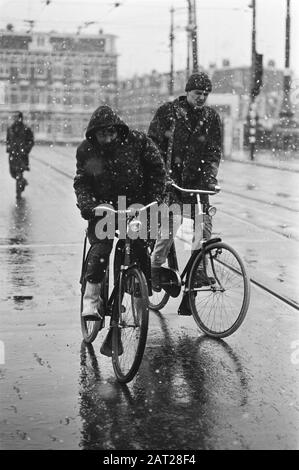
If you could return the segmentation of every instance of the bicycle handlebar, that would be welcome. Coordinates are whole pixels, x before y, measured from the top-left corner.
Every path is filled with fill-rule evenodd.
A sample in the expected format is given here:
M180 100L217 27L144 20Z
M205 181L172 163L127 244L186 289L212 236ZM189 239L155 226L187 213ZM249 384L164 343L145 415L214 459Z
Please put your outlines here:
M176 189L182 192L188 193L199 194L203 194L214 195L220 192L221 188L219 187L221 186L215 185L215 190L213 191L209 190L191 189L182 188L177 185L173 182L172 181L168 183Z
M99 216L103 215L102 212L99 214L100 211L108 211L112 212L116 214L128 214L134 216L135 216L152 206L159 203L156 202L158 201L154 201L140 208L135 208L133 207L128 209L122 210L116 210L113 208L109 206L107 206L103 204L96 207L94 209L95 216Z

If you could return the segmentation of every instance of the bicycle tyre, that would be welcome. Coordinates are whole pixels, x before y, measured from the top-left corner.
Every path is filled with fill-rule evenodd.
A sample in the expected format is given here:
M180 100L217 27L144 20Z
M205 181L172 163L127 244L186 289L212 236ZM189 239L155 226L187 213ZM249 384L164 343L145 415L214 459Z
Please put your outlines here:
M82 285L81 292L80 317L81 325L81 329L84 341L87 343L92 343L96 338L99 331L101 327L101 321L95 320L86 320L82 318L83 302L83 298L85 290L85 280ZM106 273L104 279L101 284L101 297L104 303L104 307L106 305L108 297L108 289L109 271L107 267Z
M112 341L112 361L115 374L118 381L122 383L127 383L132 380L138 371L142 360L146 344L148 328L149 311L148 306L148 292L146 280L142 271L134 267L129 269L121 276L118 295L115 300L117 303L117 324L113 326Z
M189 291L188 291L190 307L195 321L198 326L203 332L212 337L221 338L229 336L239 328L244 320L249 306L250 298L250 280L247 274L243 261L235 250L224 242L216 242L205 248L206 260L208 260L206 267L206 272L208 277L213 277L216 282L210 286L206 286L201 288L196 287L196 275L199 265L202 261L202 252L199 252L192 265L188 282Z
M16 178L16 199L20 199L21 198L22 190L22 186L20 182L20 179L18 178Z

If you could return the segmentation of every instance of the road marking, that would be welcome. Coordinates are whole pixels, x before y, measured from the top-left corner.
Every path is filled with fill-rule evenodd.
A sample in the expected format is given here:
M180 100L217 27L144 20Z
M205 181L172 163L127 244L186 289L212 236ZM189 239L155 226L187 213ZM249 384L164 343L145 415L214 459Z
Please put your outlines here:
M30 248L37 248L42 247L40 248L47 247L72 247L83 246L83 242L79 243L75 242L77 243L63 243L43 244L37 244L39 243L33 244L12 244L0 245L0 249L17 248L23 248L21 249Z
M1 339L0 342L0 365L4 365L5 363L5 346L3 341Z

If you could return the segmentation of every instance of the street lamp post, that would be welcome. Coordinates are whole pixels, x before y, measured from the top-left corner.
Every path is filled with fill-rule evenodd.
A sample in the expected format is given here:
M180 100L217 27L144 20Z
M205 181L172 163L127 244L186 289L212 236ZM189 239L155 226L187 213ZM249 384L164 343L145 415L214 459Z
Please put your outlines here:
M277 149L282 150L297 150L299 143L299 124L294 118L294 113L292 109L290 97L291 85L290 60L290 29L291 25L290 12L290 0L286 0L285 45L285 55L283 87L283 98L279 116L279 122L274 126L272 131L273 135L273 140Z
M256 107L254 90L255 82L255 70L256 48L256 0L252 0L252 39L251 44L252 48L251 59L251 83L250 98L249 121L249 135L250 155L250 159L254 160L255 147L256 141Z
M191 32L192 48L193 68L193 73L194 73L198 72L198 49L197 34L197 30L196 9L196 0L193 0L192 9L192 17Z
M187 58L186 75L186 79L187 81L190 75L190 59L191 39L191 31L192 15L191 0L187 0L188 4L188 21L186 29L187 33Z
M173 6L170 10L171 15L170 38L170 69L169 88L169 96L170 100L173 100L174 94L174 9Z
M290 102L290 90L291 86L290 65L290 0L287 0L286 23L285 49L285 65L283 87L283 98L282 107L280 113L280 118L287 121L287 120L292 118L294 113L292 112Z

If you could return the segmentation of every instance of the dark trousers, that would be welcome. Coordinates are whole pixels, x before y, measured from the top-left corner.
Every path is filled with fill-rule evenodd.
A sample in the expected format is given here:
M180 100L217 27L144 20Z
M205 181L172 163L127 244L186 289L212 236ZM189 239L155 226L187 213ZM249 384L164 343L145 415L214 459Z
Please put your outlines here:
M101 240L95 235L95 228L99 218L95 218L89 221L87 233L88 239L91 246L88 253L86 261L85 280L94 283L100 283L104 278L109 262L109 258L113 245L113 239L106 238ZM138 261L146 277L150 278L150 259L147 252L147 240L135 239L132 244L136 258L130 261ZM115 251L114 266L114 279L116 280L121 265L124 259L124 250L125 240L121 239L117 243Z

